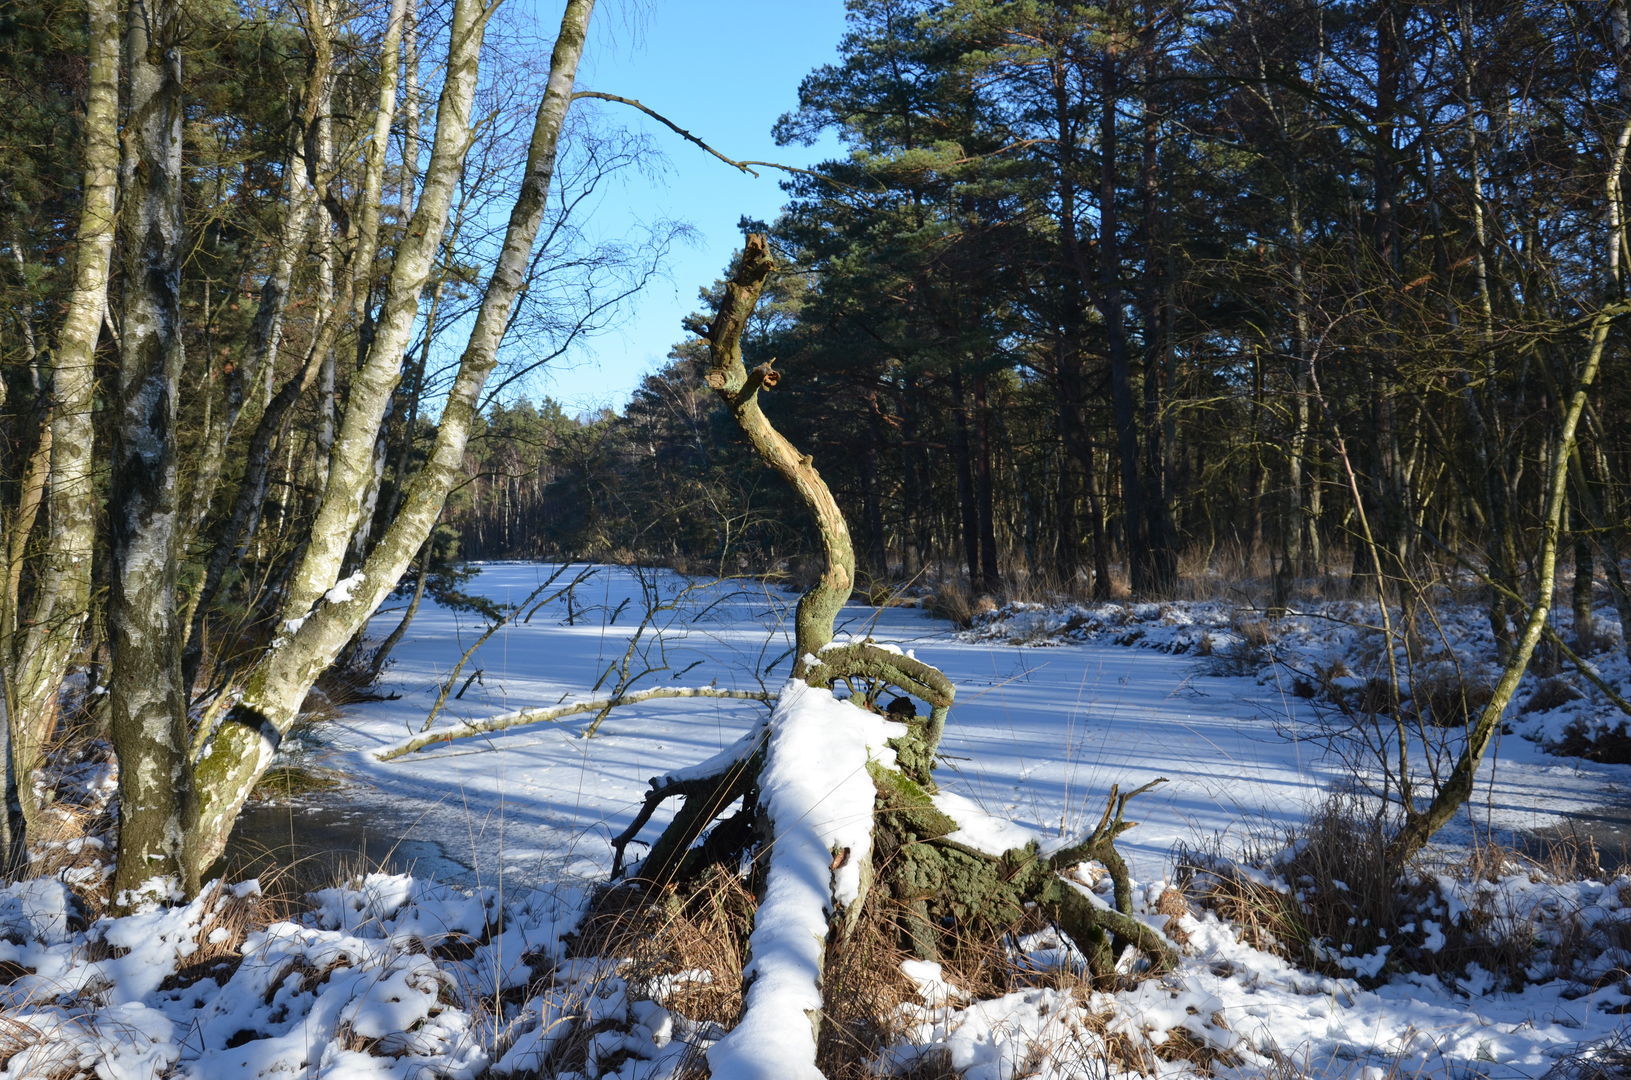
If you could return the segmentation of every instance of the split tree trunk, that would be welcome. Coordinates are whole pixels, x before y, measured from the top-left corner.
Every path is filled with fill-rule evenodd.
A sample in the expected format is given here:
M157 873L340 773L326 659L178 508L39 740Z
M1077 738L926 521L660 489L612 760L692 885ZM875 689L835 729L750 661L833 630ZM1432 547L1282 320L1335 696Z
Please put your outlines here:
M553 176L558 144L594 4L592 0L567 0L552 56L547 88L536 115L522 187L511 212L505 238L446 402L427 460L409 484L399 512L388 523L365 563L343 588L335 588L341 557L356 522L330 518L328 527L343 530L314 544L302 567L298 590L308 607L291 600L283 631L247 677L240 697L204 747L195 764L197 802L187 824L189 870L199 874L219 857L239 808L294 721L307 691L389 594L436 524L447 496L461 474L464 452L482 392L522 287ZM459 0L432 164L427 171L424 198L409 230L434 227L433 243L440 238L442 220L422 220L427 201L445 203L448 193L432 190L455 179L457 163L437 162L437 153L463 150L483 18L478 0ZM358 450L365 466L371 464L374 437L360 438L354 408L379 422L396 373L379 369L359 405L355 386L336 454ZM386 341L396 340L395 360L402 360L397 324L405 294L393 291L381 318L370 363ZM354 469L355 461L331 472L327 498L367 480L368 468ZM410 237L410 265L428 257ZM424 272L410 267L392 276L395 291L402 277Z
M339 579L348 547L362 522L374 478L374 448L389 402L400 378L402 362L418 313L420 296L433 268L470 140L471 118L481 48L487 21L483 5L473 0L456 2L450 28L449 54L437 115L437 125L420 201L403 235L391 267L383 303L372 326L372 336L365 359L351 377L344 412L328 462L328 474L309 541L294 572L281 614L283 622L301 620Z

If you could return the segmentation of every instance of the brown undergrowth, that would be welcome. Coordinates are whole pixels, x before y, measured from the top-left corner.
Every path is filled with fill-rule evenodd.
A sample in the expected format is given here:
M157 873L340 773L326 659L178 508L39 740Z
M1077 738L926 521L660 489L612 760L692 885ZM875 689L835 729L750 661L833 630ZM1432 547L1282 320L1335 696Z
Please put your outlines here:
M743 964L755 901L741 880L719 867L713 867L685 897L672 887L648 889L633 881L602 891L570 941L572 956L604 960L606 973L622 979L635 999L652 1001L696 1024L698 1030L726 1030L738 1020L742 1007ZM551 1066L568 1069L587 1060L591 1041L607 1029L607 1025L578 1025L552 1054ZM692 1042L678 1075L689 1080L707 1075L701 1045Z
M598 961L602 979L624 985L632 999L650 1000L686 1020L675 1029L696 1035L677 1077L699 1080L708 1074L703 1048L738 1022L742 1008L743 968L756 902L750 883L717 866L685 890L640 888L630 884L603 891L571 940L571 954L584 962ZM1172 1038L1161 1044L1113 1030L1113 1016L1088 1012L1098 990L1079 956L1071 963L1061 937L1036 910L1028 910L1007 926L941 927L941 975L954 990L953 1006L1039 988L1061 993L1080 1010L1055 1039L1031 1048L1036 1063L1106 1057L1122 1069L1155 1076L1164 1061L1182 1058L1205 1068L1222 1063L1210 1047ZM907 1064L889 1064L889 1054L911 1044L913 1025L927 1014L918 986L901 967L908 958L905 909L885 888L871 890L850 936L829 946L823 977L824 1003L816 1065L832 1080L879 1080L884 1077L948 1080L958 1075L946 1055L927 1047ZM612 1022L580 1025L553 1052L546 1069L580 1069L589 1059L592 1042L617 1030ZM1173 923L1190 910L1181 895L1172 889L1156 908ZM1121 989L1146 977L1127 975Z
M1561 978L1592 988L1627 978L1627 973L1598 963L1607 950L1631 949L1631 919L1588 917L1574 889L1580 882L1609 881L1592 847L1566 838L1547 843L1537 856L1494 844L1478 845L1452 864L1396 866L1389 861L1387 823L1362 813L1348 800L1332 800L1304 824L1226 859L1215 850L1178 852L1179 882L1193 902L1235 926L1248 945L1276 953L1304 968L1373 985L1401 972L1427 974L1455 987L1487 983L1490 989L1517 991L1529 983Z

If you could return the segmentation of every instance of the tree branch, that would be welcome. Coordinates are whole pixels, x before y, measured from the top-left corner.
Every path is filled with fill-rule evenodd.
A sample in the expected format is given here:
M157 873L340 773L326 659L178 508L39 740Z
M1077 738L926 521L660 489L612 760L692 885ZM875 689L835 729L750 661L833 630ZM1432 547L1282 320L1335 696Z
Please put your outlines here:
M674 688L658 687L618 697L601 698L548 708L522 710L419 734L376 753L377 761L392 761L437 743L477 736L535 723L555 721L569 716L664 698L712 698L772 701L776 695L762 691L742 691L703 687Z
M760 176L754 167L758 167L811 176L831 185L849 191L861 190L818 171L775 162L752 160L739 160L728 157L688 130L637 100L603 92L585 90L575 92L573 99L590 99L607 101L626 105L643 113L667 127L680 136L726 164L756 178Z

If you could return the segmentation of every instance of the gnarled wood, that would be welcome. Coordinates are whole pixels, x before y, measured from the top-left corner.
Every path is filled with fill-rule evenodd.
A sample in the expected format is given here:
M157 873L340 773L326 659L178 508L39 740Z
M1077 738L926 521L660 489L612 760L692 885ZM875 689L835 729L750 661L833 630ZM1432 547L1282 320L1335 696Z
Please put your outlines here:
M757 400L760 390L774 387L779 378L768 362L750 374L743 361L741 337L773 266L764 235L754 234L748 238L708 334L710 365L704 380L723 400L760 459L777 471L793 488L811 514L822 543L824 567L818 582L800 598L795 618L796 668L802 669L807 658L817 654L831 641L834 618L852 593L854 582L854 548L844 517L809 456L802 453L769 422Z
M778 381L769 362L749 373L742 361L740 337L771 267L763 237L753 236L739 260L708 335L712 365L706 376L762 458L792 484L816 520L826 560L822 577L801 599L798 611L796 677L817 691L860 681L868 690L849 701L860 709L888 685L926 702L932 712L920 723L910 709L889 710L906 729L887 741L896 758L864 762L874 788L870 845L864 853L835 849L823 910L826 924L814 954L803 936L811 904L808 864L777 867L789 844L808 846L809 838L776 818L780 785L788 783L788 747L808 747L810 719L785 697L815 692L790 682L770 721L762 748L753 734L700 767L652 779L651 790L632 824L614 839L614 875L622 871L624 852L664 800L681 796L686 802L655 843L639 874L649 882L685 888L703 867L754 858L762 904L778 908L778 919L756 920L749 952L765 947L783 957L769 991L750 975L739 1027L708 1052L715 1076L768 1077L750 1049L772 1027L804 1043L789 1002L814 1001L827 954L854 934L869 891L884 888L902 912L900 931L913 953L936 959L947 923L965 932L1001 933L1037 905L1080 946L1095 977L1112 979L1123 946L1137 947L1158 971L1174 966L1177 954L1162 936L1133 917L1130 879L1113 841L1133 824L1124 818L1127 801L1164 781L1157 780L1124 795L1114 789L1094 832L1049 857L1034 844L992 856L953 839L960 825L934 803L933 767L956 688L937 668L870 641L831 645L833 618L850 593L855 562L847 528L833 498L811 463L768 423L756 395ZM1064 876L1089 858L1103 863L1114 882L1114 907ZM739 799L744 808L695 847L713 819ZM814 1037L796 1075L816 1077ZM805 1008L801 1014L819 1039L823 1010ZM860 887L837 884L840 867L856 870ZM790 918L786 898L797 891L802 917Z

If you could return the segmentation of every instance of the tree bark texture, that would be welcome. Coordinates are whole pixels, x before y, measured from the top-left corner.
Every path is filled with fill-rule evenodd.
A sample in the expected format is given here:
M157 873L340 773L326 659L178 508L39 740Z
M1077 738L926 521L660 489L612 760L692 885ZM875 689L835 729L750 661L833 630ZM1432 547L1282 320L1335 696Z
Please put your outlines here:
M497 353L521 288L544 213L562 131L593 8L593 0L567 0L552 56L547 88L536 113L525 176L511 212L501 252L488 283L426 461L410 483L397 515L388 523L365 563L341 588L331 588L299 623L289 624L248 675L240 698L205 745L194 769L199 795L189 826L189 862L200 871L218 858L239 808L294 721L307 691L389 594L439 519L447 495L460 477L467 441L479 407L481 390L497 361ZM473 82L475 55L455 57L448 74L469 67L465 76ZM442 182L442 171L434 167L427 173L426 190ZM471 36L454 34L454 49L471 48ZM468 113L446 119L463 131ZM373 439L359 446L370 462ZM376 349L391 315L388 303ZM332 550L343 554L349 531ZM438 125L437 143L445 141Z
M25 818L37 813L32 777L56 714L56 701L88 612L96 520L92 407L95 389L95 352L106 310L116 228L115 214L120 156L118 132L120 33L119 5L113 0L87 0L89 60L86 106L83 193L72 255L73 281L55 351L51 354L49 533L42 548L34 593L17 634L0 645L8 670L2 677L18 794ZM11 604L22 600L13 591Z
M136 0L128 8L126 46L129 110L122 167L121 276L124 298L110 505L112 591L109 611L111 736L119 759L120 839L113 893L121 906L147 897L164 899L190 891L182 857L183 823L189 788L185 757L189 742L176 639L176 535L178 512L175 425L177 389L184 359L181 332L180 276L183 251L181 9L177 0Z

